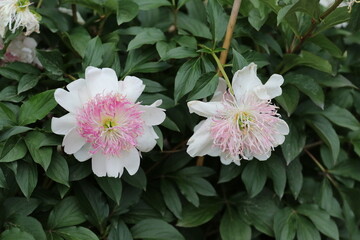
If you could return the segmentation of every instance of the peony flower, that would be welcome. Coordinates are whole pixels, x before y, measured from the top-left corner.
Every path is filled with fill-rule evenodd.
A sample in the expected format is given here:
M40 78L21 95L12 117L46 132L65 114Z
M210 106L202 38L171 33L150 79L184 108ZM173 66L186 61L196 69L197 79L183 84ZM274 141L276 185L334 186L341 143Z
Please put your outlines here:
M136 173L140 164L140 151L148 153L156 144L157 135L152 126L161 124L165 118L164 109L157 108L161 103L161 99L148 106L144 106L136 102L145 87L144 83L139 78L128 76L122 81L118 81L115 71L108 68L99 69L94 67L86 67L85 79L79 79L67 85L68 91L61 89L57 89L54 95L57 102L70 113L58 118L53 117L51 127L53 132L65 136L63 140L64 151L68 154L74 154L75 158L81 162L91 158L93 172L98 176L121 177L124 167L131 176Z
M3 58L4 62L13 62L17 61L42 66L37 57L36 56L36 49L37 43L34 38L29 37L25 37L24 35L20 35L13 39L7 48Z
M265 160L269 158L273 149L284 142L285 137L289 132L289 128L286 122L278 117L281 117L277 112L277 107L270 102L271 98L281 95L282 91L280 87L284 81L282 76L277 74L272 75L264 86L256 74L257 67L253 62L246 67L236 72L232 81L232 86L234 90L234 95L226 91L226 85L224 80L220 79L218 88L210 102L192 101L188 102L190 113L195 113L208 119L202 121L195 127L193 136L189 139L187 152L191 157L208 155L213 156L220 156L221 163L226 164L234 163L240 166L240 160L245 159L249 160L254 157L260 160Z
M29 9L29 7L31 4L29 0L0 0L0 37L4 37L7 25L9 29L13 32L20 27L25 27L26 31L25 35L29 35L33 32L39 33L39 21L41 18L39 14Z

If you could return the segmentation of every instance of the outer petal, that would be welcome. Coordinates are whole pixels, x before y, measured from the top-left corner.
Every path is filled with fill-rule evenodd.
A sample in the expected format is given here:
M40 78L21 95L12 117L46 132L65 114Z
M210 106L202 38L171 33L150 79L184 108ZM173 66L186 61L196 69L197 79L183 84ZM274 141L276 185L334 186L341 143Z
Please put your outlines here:
M238 156L235 158L231 156L230 156L226 153L222 152L220 155L220 159L222 164L227 165L231 164L233 162L237 165L239 166L240 164L240 158Z
M65 109L70 112L74 113L78 112L76 111L82 107L82 105L79 96L76 91L74 92L69 92L63 89L59 88L55 90L54 97L58 104L59 104Z
M93 154L92 161L92 169L96 176L102 177L106 176L106 168L107 170L106 163L106 156L103 155L99 152L94 155Z
M143 91L145 87L142 80L136 77L130 76L126 76L124 80L119 82L119 93L120 93L126 96L127 99L133 102L137 102L136 101L139 97Z
M264 100L269 100L276 97L281 95L282 94L282 90L280 86L283 84L284 80L282 76L277 74L273 74L269 79L265 85L263 85L259 86L254 89L255 94L261 99Z
M187 103L190 113L195 113L199 115L200 116L207 117L211 117L217 114L219 110L220 110L224 107L223 106L221 102L207 102L195 101L191 101Z
M105 68L99 69L91 66L86 68L85 73L85 77L88 90L90 92L91 96L94 96L98 94L105 94L116 91L118 88L118 79L114 70L109 68Z
M51 128L54 133L61 135L65 135L76 126L76 120L75 115L71 114L73 113L69 113L59 118L53 117L51 123Z
M235 98L239 99L245 95L247 93L251 92L258 86L262 86L262 82L260 80L257 76L257 65L253 63L250 63L250 64L242 69L237 71L234 75L232 82L232 86L234 90Z
M80 150L74 153L74 157L79 161L82 162L87 160L91 158L92 157L92 153L91 155L90 151L92 148L90 143L86 143L86 144L82 146Z
M271 155L271 150L266 153L261 155L254 154L254 157L261 161L267 160Z
M138 150L135 148L131 148L130 150L121 152L120 155L121 160L124 166L130 175L134 175L138 170L140 165L140 156Z
M149 106L144 106L140 105L139 108L139 110L143 111L142 116L142 118L146 125L151 126L158 125L162 123L165 119L166 118L166 114L163 112L166 110L159 108L158 107L157 109L156 104L158 104L158 101L156 101L156 102Z
M85 138L81 137L77 131L77 129L75 128L68 133L64 137L62 145L64 146L64 151L68 154L72 154L80 150L82 146L86 143Z
M211 138L210 129L211 121L212 120L209 119L202 121L196 126L195 127L196 131L195 129L193 136L189 139L188 144L187 152L191 157L209 155L212 156L219 156L221 152L219 148L213 145L212 136Z
M66 86L69 91L71 92L75 92L79 95L79 99L80 99L82 104L85 104L90 98L90 94L88 91L85 79L79 79L70 83Z
M107 176L112 177L119 177L122 175L124 167L123 164L121 156L107 156L106 161L106 168Z
M222 101L223 95L226 91L227 87L227 85L224 79L223 78L219 78L219 80L217 88L211 100L211 102L216 101Z
M140 136L137 139L137 144L136 148L140 150L142 152L148 152L154 148L156 144L156 139L158 139L158 137L156 133L153 128L154 127L148 126L144 126L144 133Z
M282 119L278 119L278 122L276 123L276 127L279 133L284 135L288 135L289 133L289 127L287 123L283 120Z

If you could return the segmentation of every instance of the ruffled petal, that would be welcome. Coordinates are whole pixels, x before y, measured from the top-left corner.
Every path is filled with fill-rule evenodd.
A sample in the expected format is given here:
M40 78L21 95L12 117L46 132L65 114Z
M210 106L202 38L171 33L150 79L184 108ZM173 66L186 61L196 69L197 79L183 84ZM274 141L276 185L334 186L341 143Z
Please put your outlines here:
M99 152L92 156L92 169L96 176L97 175L98 177L102 177L106 176L106 156L105 156Z
M139 97L145 88L145 85L144 85L142 80L136 77L130 76L126 76L124 80L125 81L119 81L119 93L125 95L128 100L132 102L136 102L136 101Z
M77 93L77 91L73 92L69 92L63 89L59 88L55 90L54 97L57 103L60 105L69 112L76 113L78 109L80 109L82 106L79 96Z
M191 101L187 103L190 113L195 113L200 116L207 117L211 117L217 114L219 110L220 110L224 107L223 106L221 102L209 102L195 101Z
M137 137L137 144L136 148L142 152L148 152L154 148L156 144L156 139L158 139L158 137L156 133L153 128L154 127L148 126L144 126L144 133L141 135Z
M66 86L67 89L71 92L76 92L76 93L81 101L82 104L85 104L90 98L90 94L88 91L85 79L78 79L74 81L73 81Z
M138 150L135 148L131 148L130 150L121 152L120 155L121 160L124 166L130 175L134 175L138 170L140 165L140 156Z
M88 90L92 97L97 95L98 94L107 94L112 92L116 92L118 88L118 79L114 70L109 68L105 68L99 69L91 66L86 68L85 73L85 77Z
M283 84L284 80L282 76L277 74L273 74L269 79L265 85L263 85L259 86L254 89L255 94L261 99L264 100L269 100L276 97L281 95L282 94L282 90L280 86Z
M68 133L64 137L62 145L64 146L64 151L68 154L72 154L80 150L82 146L86 143L85 138L81 137L77 131L77 129L75 128Z
M139 105L139 110L143 112L141 115L142 116L142 120L144 121L146 125L151 126L158 125L162 123L165 119L166 118L166 114L163 112L166 111L153 105L156 103L153 103L153 104L149 106L145 106Z
M216 146L214 146L210 132L210 127L211 121L212 120L209 119L202 121L195 127L196 129L193 135L189 140L187 144L188 144L187 152L191 157L209 155L212 156L219 156L221 152L221 150Z
M242 69L237 71L234 75L232 82L232 86L234 90L235 97L239 100L240 98L244 97L244 95L251 92L258 86L262 86L262 82L260 80L257 76L257 65L253 63L250 63L250 64Z
M223 95L226 91L227 87L226 81L222 78L219 78L219 80L217 88L215 91L213 96L211 100L210 100L211 102L218 101L222 101L223 97Z
M271 150L265 153L260 155L254 154L254 157L261 161L264 161L268 159L271 155Z
M74 153L74 157L79 161L82 162L87 160L91 158L92 157L92 153L91 155L90 151L92 148L90 143L87 143L83 145L80 150Z
M59 118L53 117L51 121L51 128L54 133L61 135L65 135L70 131L76 126L76 116L71 113L69 113Z
M106 159L106 168L107 176L112 177L121 177L124 167L121 156L107 156Z
M235 157L223 152L221 152L220 156L220 160L222 164L227 165L231 164L233 161L236 165L240 166L240 160L239 156L237 156Z

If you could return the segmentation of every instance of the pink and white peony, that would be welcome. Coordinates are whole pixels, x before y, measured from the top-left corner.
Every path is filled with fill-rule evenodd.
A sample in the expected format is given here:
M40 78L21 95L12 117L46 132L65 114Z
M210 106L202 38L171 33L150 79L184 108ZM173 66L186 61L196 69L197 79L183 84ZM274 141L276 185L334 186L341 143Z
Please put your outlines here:
M218 88L210 102L194 101L188 102L188 106L191 113L195 113L208 119L202 121L195 127L193 136L189 139L187 153L193 157L206 155L215 156L220 156L220 159L223 164L229 164L233 162L239 166L241 158L250 160L254 157L260 160L265 160L269 158L273 149L284 142L285 137L289 132L289 128L286 122L278 117L281 117L277 112L277 107L271 104L270 100L275 97L281 95L282 91L280 87L284 81L282 76L277 74L272 75L264 86L256 74L257 66L252 63L236 72L232 81L232 85L234 92L234 96L226 90L226 84L224 80L220 79Z
M29 9L29 7L31 4L29 0L0 0L0 37L4 37L6 28L7 27L13 32L20 27L25 27L26 31L25 35L29 35L33 32L39 32L39 21L41 18L39 14Z
M64 151L69 154L74 154L75 158L82 162L91 158L93 172L98 176L121 177L124 167L131 176L136 173L140 164L140 151L147 152L153 149L156 144L157 135L152 126L161 124L165 118L164 110L159 108L161 99L148 106L144 106L136 101L146 87L138 77L126 76L123 81L119 81L114 70L107 68L100 69L93 67L86 67L85 79L79 79L67 85L68 91L61 89L57 89L54 95L57 102L70 113L60 118L53 117L51 127L53 132L65 136L63 140Z
M3 58L4 63L5 62L17 62L15 61L21 62L38 65L39 66L41 66L41 64L36 56L36 51L37 43L34 38L29 37L25 37L24 35L20 35L13 39L7 48Z

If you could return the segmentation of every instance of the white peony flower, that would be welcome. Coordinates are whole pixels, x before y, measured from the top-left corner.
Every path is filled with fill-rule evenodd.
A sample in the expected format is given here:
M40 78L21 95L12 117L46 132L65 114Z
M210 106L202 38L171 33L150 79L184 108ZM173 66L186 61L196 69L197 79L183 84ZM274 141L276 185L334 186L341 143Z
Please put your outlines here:
M7 25L9 29L13 32L20 27L26 27L26 35L30 35L33 31L39 33L39 25L40 15L36 13L29 9L29 7L31 4L29 0L0 0L0 37L4 37Z
M34 38L29 37L25 37L24 35L20 35L13 39L7 48L3 58L4 62L13 62L17 61L31 64L35 64L41 66L41 64L36 56L36 49L37 43Z
M264 86L256 74L257 67L253 62L246 67L236 72L232 81L232 86L235 94L233 95L226 91L226 84L224 80L220 79L218 88L210 102L192 101L188 102L189 112L208 118L202 121L195 127L193 136L189 139L187 152L191 157L208 155L213 156L220 156L220 159L223 164L229 164L232 162L240 166L240 159L251 159L254 157L260 160L265 160L269 158L273 149L284 142L285 137L289 132L289 128L286 122L279 118L279 114L277 114L277 107L271 104L270 100L275 97L281 95L282 91L280 87L284 81L282 76L277 74L272 75Z
M98 176L121 177L124 167L131 176L136 173L140 164L140 151L148 153L156 144L157 135L152 126L161 124L165 118L164 109L157 108L161 103L161 99L148 106L144 106L136 102L145 87L144 83L139 78L128 76L122 81L118 81L115 70L107 68L100 69L93 67L87 67L85 73L85 79L79 79L67 85L68 91L61 89L57 89L54 95L57 102L70 113L60 118L53 117L51 127L53 132L65 136L62 144L66 153L74 155L76 159L82 162L91 158L93 172Z

